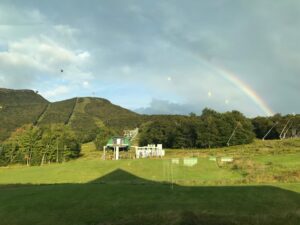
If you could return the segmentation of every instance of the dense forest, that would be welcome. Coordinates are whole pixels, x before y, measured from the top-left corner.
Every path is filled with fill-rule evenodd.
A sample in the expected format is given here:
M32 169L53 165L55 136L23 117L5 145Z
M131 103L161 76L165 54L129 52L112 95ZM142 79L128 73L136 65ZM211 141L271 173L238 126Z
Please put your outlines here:
M286 115L284 116L277 114L271 117L265 117L247 118L241 113L237 111L219 113L210 109L204 109L201 116L197 116L192 112L189 117L187 116L155 116L140 126L140 145L145 145L153 143L163 143L164 146L168 148L202 148L221 147L229 145L236 145L250 143L252 142L254 138L265 139L280 139L300 137L300 115Z
M145 145L153 143L157 144L161 142L165 148L203 148L220 147L228 145L234 145L250 143L254 139L255 135L253 131L253 127L250 120L237 111L223 113L219 113L210 109L204 109L201 116L196 116L193 112L190 116L182 117L175 117L172 119L166 119L162 115L159 120L147 122L141 126L141 132L139 138L140 145Z

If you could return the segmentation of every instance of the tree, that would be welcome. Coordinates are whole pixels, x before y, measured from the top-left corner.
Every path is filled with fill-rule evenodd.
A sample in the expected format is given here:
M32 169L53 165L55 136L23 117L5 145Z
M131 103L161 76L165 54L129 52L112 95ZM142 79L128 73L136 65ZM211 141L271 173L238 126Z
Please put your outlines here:
M80 144L77 140L74 133L71 128L62 124L54 124L45 126L41 127L37 127L32 125L26 125L20 128L13 132L10 138L1 146L2 150L0 154L0 163L2 164L23 163L29 166L32 165L42 165L46 162L50 163L53 162L59 163L74 158L79 157L80 153Z
M153 122L149 122L143 125L140 130L139 143L140 145L157 144L162 144L166 147L172 147L171 144L174 138L171 132L170 131L170 124L168 127L168 122L166 121L157 121Z
M43 132L42 141L44 148L42 154L41 164L45 163L46 158L49 163L54 162L58 163L63 162L72 158L79 157L80 151L80 145L74 133L69 126L66 126L62 124L54 124L43 127Z
M101 150L107 143L110 137L114 136L115 134L116 136L116 132L114 130L110 129L105 126L101 126L101 128L100 128L98 133L94 141L95 144L97 149Z
M198 129L198 147L218 147L227 146L229 139L231 145L245 144L252 142L254 137L253 128L250 120L247 119L244 115L237 111L235 111L224 113L217 113L216 111L208 109L204 109L202 114L200 118L201 123Z
M223 113L219 113L213 110L205 108L203 111L201 116L175 117L166 119L166 117L159 117L154 121L145 123L141 128L139 137L140 145L155 144L163 144L164 147L169 148L194 148L198 147L203 148L221 147L227 145L229 138L231 145L250 143L254 137L253 128L250 120L245 117L244 115L237 111Z
M267 139L278 139L279 137L279 133L276 127L276 125L279 123L271 117L257 117L251 120L254 127L254 131L256 135L256 137L261 139L265 137L266 134L270 131L270 132L266 138Z
M40 142L41 138L41 132L39 128L35 127L32 125L27 125L20 129L22 130L15 132L16 138L15 136L18 145L19 151L26 161L26 165L30 167L31 163L34 153L35 155L40 149L42 147Z

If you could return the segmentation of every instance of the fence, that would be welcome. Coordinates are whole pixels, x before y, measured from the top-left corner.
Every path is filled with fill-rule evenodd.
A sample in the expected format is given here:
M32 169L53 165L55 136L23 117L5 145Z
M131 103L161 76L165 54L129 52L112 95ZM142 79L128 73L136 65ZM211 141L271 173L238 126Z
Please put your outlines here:
M163 150L162 145L163 144L158 144L157 146L153 145L150 145L142 147L136 147L136 158L140 158L157 157L161 157L165 156L165 150Z

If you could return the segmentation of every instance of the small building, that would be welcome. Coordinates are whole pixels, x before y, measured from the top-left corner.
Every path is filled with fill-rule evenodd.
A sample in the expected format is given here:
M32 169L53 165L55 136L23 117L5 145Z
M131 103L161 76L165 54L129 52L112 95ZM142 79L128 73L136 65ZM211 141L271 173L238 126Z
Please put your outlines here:
M128 150L130 148L131 142L130 144L130 139L127 137L117 136L113 136L115 137L110 138L107 143L106 146L108 148L112 149L117 146L118 146L120 150Z
M115 160L119 160L119 151L125 150L126 152L130 147L131 143L129 138L127 137L117 136L113 136L115 137L110 138L107 143L106 146L103 147L103 158L105 161L106 157L106 150L109 149L113 150Z

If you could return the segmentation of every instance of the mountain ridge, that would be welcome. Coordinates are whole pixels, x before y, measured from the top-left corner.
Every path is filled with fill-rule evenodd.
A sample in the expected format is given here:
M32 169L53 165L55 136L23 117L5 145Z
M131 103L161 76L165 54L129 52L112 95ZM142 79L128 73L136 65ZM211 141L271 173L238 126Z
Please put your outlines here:
M79 97L53 102L46 100L43 96L32 90L26 89L17 90L13 89L0 88L0 122L2 125L0 128L0 141L7 139L14 130L26 124L32 124L40 126L56 123L62 123L71 126L75 133L85 141L89 141L95 138L95 134L97 129L104 125L120 130L133 128L139 125L139 121L142 115L114 104L105 98L93 97Z

